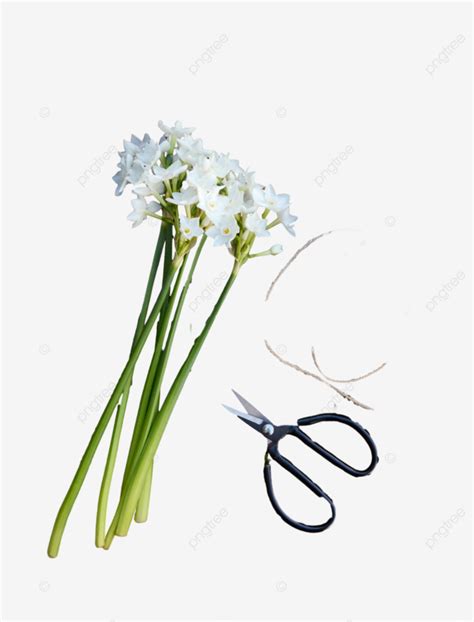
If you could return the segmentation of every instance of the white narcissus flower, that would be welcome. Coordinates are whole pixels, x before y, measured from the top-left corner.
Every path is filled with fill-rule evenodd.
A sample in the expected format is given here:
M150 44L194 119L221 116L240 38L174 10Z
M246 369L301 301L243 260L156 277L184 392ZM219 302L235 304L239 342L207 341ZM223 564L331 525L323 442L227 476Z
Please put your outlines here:
M203 210L209 219L214 223L215 223L224 215L230 199L226 196L219 194L219 187L211 191L206 191L198 188L198 196L199 198L198 207Z
M215 224L206 230L206 235L214 239L214 246L227 245L233 240L239 231L239 227L234 217L232 216L224 216Z
M159 142L158 147L161 155L162 154L167 153L171 148L170 142L163 136L161 140Z
M134 188L133 192L138 196L136 197L145 197L149 196L153 194L152 190L149 187L145 186L139 186Z
M297 220L296 216L290 214L289 207L279 213L278 216L280 221L288 232L295 237L294 224Z
M202 139L194 139L190 136L186 136L178 141L179 147L177 151L178 158L189 165L196 165L202 157L208 154L208 151L204 149Z
M244 204L242 209L243 213L247 213L247 214L255 212L257 208L257 206L253 198L253 190L256 188L262 188L262 186L255 181L255 172L245 171L241 170L238 177L238 182L241 188L244 193Z
M166 125L161 120L157 123L159 127L168 138L172 138L179 139L184 137L184 136L192 134L195 128L187 128L183 127L182 121L176 121L174 126L170 127Z
M230 159L229 154L220 154L213 152L209 159L209 167L216 176L216 177L223 178L231 172L236 173L238 172L240 168L239 161L234 159Z
M151 170L144 175L143 181L146 186L150 190L152 194L163 194L165 189L163 181L159 177L155 176ZM134 191L135 193L137 189L135 187Z
M241 169L238 175L238 180L242 187L251 193L255 187L263 188L262 186L256 182L255 177L255 172Z
M142 140L132 134L131 141L124 141L124 151L120 153L119 170L113 179L117 184L116 194L121 194L125 186L130 183L136 196L133 202L133 212L128 216L135 226L159 209L158 203L146 203L152 196L163 205L167 205L166 216L179 227L179 220L187 233L181 235L195 237L205 230L214 238L216 245L227 244L240 234L252 240L256 237L268 237L273 226L280 224L293 236L297 218L290 213L289 198L288 194L277 194L272 185L263 186L256 181L254 172L242 168L238 161L227 154L206 149L201 140L192 137L193 128L184 127L180 120L168 127L160 120L159 127L165 132L157 143L146 133ZM242 255L241 259L248 255L255 257L263 254L250 252L251 243L234 245L235 251ZM275 245L264 254L276 254L280 246ZM267 215L271 209L276 218ZM181 220L180 211L186 214Z
M240 188L238 183L234 181L231 184L226 186L227 188L228 204L226 208L226 213L234 215L244 211L244 192Z
M267 185L264 189L258 186L253 189L252 194L254 201L258 206L272 210L278 214L289 207L289 194L276 194L272 185Z
M132 134L130 141L123 140L124 147L124 151L119 153L120 161L118 166L119 170L112 178L117 185L115 193L117 196L121 195L126 185L129 183L135 184L140 182L145 172L156 162L158 151L158 146L156 142L152 141L149 135L145 134L142 140Z
M267 237L270 235L270 231L267 230L267 221L261 217L257 212L250 214L246 217L245 225L248 230L255 234L258 237Z
M192 171L188 171L187 178L188 183L198 189L209 191L213 190L216 186L216 179L213 174L198 168L194 167Z
M131 201L133 210L127 217L134 224L131 226L135 227L142 223L146 218L149 213L155 213L160 209L160 205L156 202L152 200L148 205L144 198L139 197Z
M189 240L195 237L198 237L203 234L203 230L200 225L200 221L199 217L192 218L188 218L184 216L180 216L180 230L182 234L185 238Z
M181 192L173 192L172 197L167 201L176 205L185 206L192 205L198 202L198 196L197 192L194 188L190 187Z
M157 161L159 154L159 147L157 143L149 138L148 135L145 135L149 140L143 144L140 150L136 154L136 160L143 168L143 170L147 170Z
M253 201L249 201L245 200L244 201L242 208L242 213L245 214L251 214L257 211L258 207Z
M155 166L153 169L153 174L154 178L158 181L163 181L170 180L178 176L183 172L187 170L187 165L182 163L178 159L167 168L163 168L160 166Z

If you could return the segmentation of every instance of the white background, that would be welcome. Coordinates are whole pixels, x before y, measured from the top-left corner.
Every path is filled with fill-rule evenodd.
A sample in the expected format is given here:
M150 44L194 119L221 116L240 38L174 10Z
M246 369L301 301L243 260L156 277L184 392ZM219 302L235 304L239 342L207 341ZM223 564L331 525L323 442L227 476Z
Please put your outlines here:
M470 618L470 280L470 8L468 4L138 4L20 4L4 6L5 83L4 166L5 336L5 392L4 615L8 618L265 618L306 619ZM46 548L53 519L100 412L79 417L118 376L127 354L158 229L146 224L132 231L127 223L128 197L114 198L112 179L116 157L104 162L99 173L79 180L96 158L130 134L157 133L157 119L195 125L208 146L231 153L282 192L289 192L299 220L295 240L278 231L274 239L285 243L285 254L246 265L229 297L176 408L159 451L150 518L106 552L93 548L95 507L105 451L99 452L69 520L59 558L47 559ZM315 536L290 529L271 511L261 474L265 441L222 410L221 402L235 404L229 388L237 388L277 423L291 423L301 416L332 409L333 391L279 364L264 348L264 338L291 360L311 370L310 347L314 345L328 374L350 378L388 360L385 370L352 388L357 397L375 407L371 413L337 401L337 409L368 426L378 445L381 461L371 478L355 480L304 453L300 461L335 500L339 515L329 531ZM215 294L193 310L187 306L173 357L178 365L211 309ZM223 249L206 249L189 301L231 265ZM321 240L298 259L265 304L265 289L292 253L309 238L328 229L345 229ZM315 177L348 145L354 152L320 187ZM221 508L228 514L209 536L193 547L193 538ZM222 33L229 39L197 72L189 68ZM458 34L466 40L430 74L427 68ZM430 548L429 540L458 509L466 514ZM442 299L433 299L460 270L466 276Z

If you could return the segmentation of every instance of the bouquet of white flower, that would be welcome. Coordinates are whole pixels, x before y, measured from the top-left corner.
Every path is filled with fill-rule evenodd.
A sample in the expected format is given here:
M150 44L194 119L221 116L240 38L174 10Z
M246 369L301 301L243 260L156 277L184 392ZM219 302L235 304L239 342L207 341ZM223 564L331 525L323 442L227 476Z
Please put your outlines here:
M49 557L56 557L67 520L98 446L115 412L115 418L99 496L96 523L96 546L108 549L115 535L126 536L134 516L137 522L144 522L148 515L154 457L167 423L197 356L224 301L242 266L252 258L280 253L283 249L279 244L262 251L251 253L256 237L269 237L271 228L281 224L294 236L293 225L297 218L289 213L289 195L276 193L271 185L263 186L255 182L254 173L243 170L238 161L205 148L201 140L192 138L193 128L184 128L179 121L171 128L159 122L163 135L158 143L147 134L141 140L133 135L130 142L124 140L124 151L120 153L119 172L113 177L117 185L116 194L120 195L129 183L133 186L132 212L128 217L135 228L147 218L160 219L161 226L142 306L135 331L129 358L91 438L56 518L48 548ZM183 305L199 258L207 238L211 238L215 246L226 246L233 258L233 269L201 333L196 339L163 401L161 397L163 380ZM156 325L155 348L149 366L138 408L122 481L120 497L115 514L106 532L106 518L108 500L134 369L146 341ZM149 307L160 262L163 257L162 280L160 292L150 312ZM191 265L187 271L188 258L193 255Z

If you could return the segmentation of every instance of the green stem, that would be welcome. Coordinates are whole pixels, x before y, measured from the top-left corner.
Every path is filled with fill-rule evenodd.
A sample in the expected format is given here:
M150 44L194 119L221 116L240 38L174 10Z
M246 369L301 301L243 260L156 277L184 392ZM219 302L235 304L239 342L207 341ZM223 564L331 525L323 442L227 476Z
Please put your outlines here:
M125 493L119 505L117 526L115 531L118 536L126 536L150 465L152 461L172 411L184 386L186 380L224 301L238 274L239 264L236 263L232 272L202 331L195 341L185 361L181 367L160 410L160 416L153 421L148 438L137 463L130 476L130 482L126 487Z
M166 301L160 314L160 318L157 327L154 353L148 371L139 405L137 416L135 422L126 463L123 479L123 483L127 480L133 457L135 454L142 424L146 413L161 352L161 346L157 348L163 323L163 318L166 312L166 308L168 307L170 298L167 296ZM165 252L163 274L163 279L165 279L171 267L171 259L173 240L171 226L166 233Z
M121 401L118 407L100 489L97 511L96 522L96 531L95 542L97 547L102 547L105 539L105 531L107 507L111 483L116 460L123 422L133 377L133 372L125 385L123 392ZM133 338L131 352L137 342L139 337L142 332L148 310L152 292L163 250L164 243L168 238L171 231L170 226L162 224L156 246L143 301Z
M155 390L160 393L165 372L169 358L177 327L184 304L188 290L192 282L194 272L205 242L207 238L203 236L194 256L193 262L182 290L180 296L172 322L166 344L161 356L155 380ZM151 486L153 467L153 461L149 469L143 490L138 503L135 518L136 522L144 522L147 520L150 502ZM150 426L155 416L159 416L157 403L156 411L150 411ZM146 435L148 435L149 427L146 431Z
M279 217L276 218L276 219L271 222L271 223L267 225L266 229L268 230L276 226L281 222Z
M127 480L136 450L139 439L144 417L145 417L151 393L156 372L158 366L161 353L159 349L155 348L154 354L150 363L141 397L130 444L122 483L122 489ZM157 330L157 338L158 336L160 327L158 323Z
M172 310L177 296L186 262L188 256L186 256L183 261L173 288L172 295L166 308L155 349L155 353L159 352L159 359L155 375L153 386L146 409L140 426L138 432L138 438L134 455L131 460L131 471L136 460L136 456L140 453L149 428L151 418L158 407L159 397L159 386L156 385L156 375L160 376L160 371L163 344L171 316Z
M133 466L135 460L141 449L149 427L148 421L151 413L158 409L159 395L155 390L155 379L158 372L162 353L163 344L171 315L187 260L187 256L185 256L174 285L172 294L163 311L158 327L155 349L147 378L147 384L152 385L150 389L146 386L143 393L147 393L146 400L141 401L135 425L134 434L130 448L123 480L122 490L126 482L130 471Z
M147 521L149 512L153 474L153 461L148 469L143 488L142 493L139 499L136 510L134 519L138 523L142 523Z
M161 291L148 319L145 323L135 345L101 417L94 431L58 513L52 531L48 548L48 556L57 557L63 533L70 513L80 490L98 446L118 402L126 386L145 343L156 321L167 296L174 276L178 267L174 264L163 283Z
M161 357L163 344L171 315L187 260L187 254L183 259L172 293L168 298L162 309L157 327L157 332L154 352L147 375L136 418L122 483L122 491L127 481L130 470L134 463L135 456L141 451L143 440L149 427L147 422L148 414L158 408L159 393L157 397L153 389L156 374L159 368L159 362ZM164 275L170 270L172 263L172 254L173 240L170 229L166 242L165 250ZM105 534L101 541L103 547ZM151 487L151 476L149 483Z
M171 226L167 224L162 224L160 230L159 236L152 263L140 314L137 323L136 329L134 334L132 350L136 343L143 329L145 322L156 276L165 242L168 236L172 233Z
M99 495L96 519L95 543L98 548L103 547L105 538L105 532L107 508L109 495L118 449L124 417L129 395L131 383L129 379L122 395L121 403L118 407L113 429L111 440L105 466Z

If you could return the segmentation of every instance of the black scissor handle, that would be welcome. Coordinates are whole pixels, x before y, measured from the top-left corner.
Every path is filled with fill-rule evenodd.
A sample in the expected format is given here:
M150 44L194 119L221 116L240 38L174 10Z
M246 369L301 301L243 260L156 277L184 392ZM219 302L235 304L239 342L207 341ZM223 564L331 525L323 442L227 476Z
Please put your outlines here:
M335 413L324 413L301 418L297 422L297 426L292 426L288 431L288 433L298 438L309 447L333 464L347 473L355 477L359 477L369 475L373 470L379 460L375 444L371 437L369 432L362 427L359 423L344 415L340 415ZM308 436L299 426L305 426L327 421L341 423L350 427L356 431L364 440L370 449L371 455L371 461L368 467L364 469L356 469L339 458Z
M265 457L264 474L264 478L268 496L273 507L277 514L289 525L299 530L312 533L321 532L328 528L334 521L336 514L335 507L332 500L322 489L300 470L289 460L280 454L276 443L270 445ZM331 511L331 517L324 523L317 525L308 525L293 519L285 513L276 499L273 487L271 469L271 461L269 456L274 459L277 463L300 481L316 495L326 500L330 507Z

